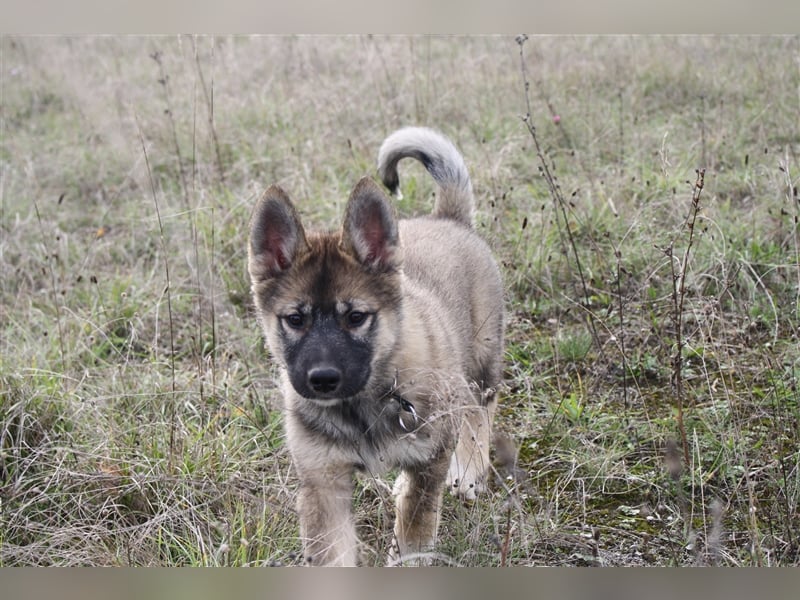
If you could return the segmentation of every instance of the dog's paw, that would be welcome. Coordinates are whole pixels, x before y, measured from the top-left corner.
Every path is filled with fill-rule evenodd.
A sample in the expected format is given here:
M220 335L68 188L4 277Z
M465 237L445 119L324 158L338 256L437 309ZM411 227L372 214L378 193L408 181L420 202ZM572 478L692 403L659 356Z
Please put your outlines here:
M391 542L387 558L386 566L393 567L400 566L402 562L400 556L399 544L397 540L396 536L393 536Z
M408 548L404 553L400 548L400 544L395 536L393 536L386 563L386 567L426 567L433 566L437 556L431 552L412 552Z
M485 474L486 469L480 464L481 460L474 457L470 460L459 460L457 453L454 453L449 468L446 483L448 488L453 495L463 500L475 500L478 494L486 491Z

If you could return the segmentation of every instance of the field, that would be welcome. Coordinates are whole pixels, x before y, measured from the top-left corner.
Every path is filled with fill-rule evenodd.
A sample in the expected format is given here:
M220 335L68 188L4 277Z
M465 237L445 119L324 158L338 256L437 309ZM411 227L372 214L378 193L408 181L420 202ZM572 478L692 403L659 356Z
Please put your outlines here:
M256 199L269 184L280 183L296 200L305 222L338 228L345 200L361 175L374 174L377 149L386 134L408 123L436 127L455 140L470 169L478 203L478 226L501 262L507 287L507 350L491 491L470 505L446 497L436 561L456 566L800 565L800 200L800 37L14 37L0 38L0 565L299 565L296 481L284 443L275 371L252 311L246 267L247 222ZM360 479L354 504L367 565L384 565L393 523L392 474ZM429 211L436 188L419 164L401 164L400 215Z

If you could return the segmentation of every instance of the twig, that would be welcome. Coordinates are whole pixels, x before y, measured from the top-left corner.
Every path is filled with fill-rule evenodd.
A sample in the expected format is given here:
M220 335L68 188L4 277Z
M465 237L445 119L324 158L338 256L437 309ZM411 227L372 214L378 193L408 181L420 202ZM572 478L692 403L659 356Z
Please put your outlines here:
M135 115L139 138L144 157L156 212L159 229L159 234L164 260L165 273L167 282L165 290L167 298L170 347L171 381L171 389L172 401L170 405L169 465L171 471L174 453L175 433L176 376L173 317L171 299L171 282L168 257L162 221L158 202L156 189L140 123L137 115Z
M620 147L619 154L619 165L620 173L624 173L625 154L624 121L624 113L623 109L624 105L624 97L622 87L618 91L619 113L619 143Z
M705 118L706 98L704 94L700 94L700 122L701 144L701 164L708 167L707 158L706 127Z
M187 213L189 220L194 257L195 269L195 290L197 302L197 315L194 344L194 358L196 363L200 404L203 408L203 418L205 418L205 380L203 366L203 292L200 277L200 267L199 248L197 228L196 209L189 209ZM196 199L197 167L197 126L197 83L195 79L192 100L192 118L191 197Z
M173 142L181 183L186 210L189 211L189 195L185 172L177 134L177 129L170 100L169 85L168 86L169 79L164 68L161 51L156 51L149 56L159 65L160 77L157 82L162 86L166 108L165 112L170 123Z
M53 302L55 307L57 328L58 332L61 367L62 374L66 372L65 353L65 349L63 337L63 330L61 316L61 308L59 304L55 274L51 262L58 255L50 252L46 239L38 203L34 197L33 202L38 223L46 256L51 283Z
M793 221L792 226L792 233L795 255L795 260L797 279L795 299L794 303L795 309L795 319L800 318L800 210L800 198L798 198L798 190L797 186L793 181L789 168L789 157L787 156L785 160L779 162L779 169L785 178L786 188L786 196L787 204L794 207Z
M211 254L210 277L210 310L211 332L211 349L210 353L212 385L212 393L216 393L216 353L217 349L216 328L215 299L215 291L214 287L215 277L215 228L214 209L212 206L211 211L211 246L210 250Z
M628 401L628 382L627 378L628 370L625 342L624 305L621 284L622 269L621 264L621 251L617 248L615 249L616 269L616 280L617 294L619 305L619 322L620 326L619 333L619 340L622 359L623 385L623 397L625 413L624 417L627 422L629 416L628 411L629 406Z
M208 123L212 138L220 184L225 184L225 176L220 146L214 122L214 86L213 69L210 84L210 89L207 88L198 50L196 44L195 37L192 37L196 67L204 97L207 110L208 119ZM214 44L212 38L212 66L213 64L213 58Z
M509 498L506 517L506 530L504 539L500 549L501 554L500 567L506 567L511 543L512 525L512 503Z
M683 362L683 348L684 342L683 321L684 307L686 295L685 282L689 260L694 238L694 228L700 209L700 197L704 184L705 169L697 169L697 177L694 185L690 210L685 222L689 232L687 244L680 262L679 272L676 272L674 249L675 239L665 251L670 260L672 279L673 324L675 329L676 347L672 361L673 373L673 378L677 408L677 423L680 434L685 464L690 465L688 441L684 422Z
M532 138L540 164L539 170L545 179L556 209L556 222L560 213L564 223L564 227L569 244L573 253L587 311L588 321L592 337L599 350L603 348L597 332L592 312L588 308L590 304L590 297L577 247L572 230L570 226L566 207L567 203L564 198L559 185L549 166L547 159L538 139L536 129L532 121L529 89L530 85L525 65L524 44L528 35L518 35L516 40L520 48L520 60L524 89L524 94L527 112L522 118ZM558 233L562 233L560 226Z

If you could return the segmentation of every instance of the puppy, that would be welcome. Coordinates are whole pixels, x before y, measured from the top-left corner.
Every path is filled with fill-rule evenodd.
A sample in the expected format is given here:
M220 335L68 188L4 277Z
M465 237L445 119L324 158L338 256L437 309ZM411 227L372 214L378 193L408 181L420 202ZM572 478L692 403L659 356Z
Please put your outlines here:
M439 186L432 214L399 221L382 189L370 177L359 180L349 197L341 229L335 232L306 232L288 194L276 185L266 190L254 209L250 227L249 266L254 301L270 353L281 367L287 441L299 479L298 509L305 560L310 565L357 565L358 542L351 509L355 472L378 475L392 469L401 470L395 483L396 515L391 561L415 560L434 549L444 488L470 500L485 484L496 390L502 377L504 303L501 275L489 247L473 228L474 202L469 174L460 153L444 135L427 128L409 127L394 132L381 144L377 171L388 190L398 192L398 161L409 156L421 162Z

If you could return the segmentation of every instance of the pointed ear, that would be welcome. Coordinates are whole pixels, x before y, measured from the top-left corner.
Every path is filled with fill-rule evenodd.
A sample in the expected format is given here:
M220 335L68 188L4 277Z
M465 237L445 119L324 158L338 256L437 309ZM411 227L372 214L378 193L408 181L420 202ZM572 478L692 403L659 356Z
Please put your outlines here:
M249 269L251 280L255 281L277 276L289 268L300 251L307 249L305 233L296 211L288 196L280 187L274 185L265 191L255 208L250 223L249 252Z
M346 251L354 255L359 262L371 269L385 271L397 268L400 262L398 229L396 220L388 200L380 188L368 177L364 177L356 185L347 204L342 236L342 244Z

